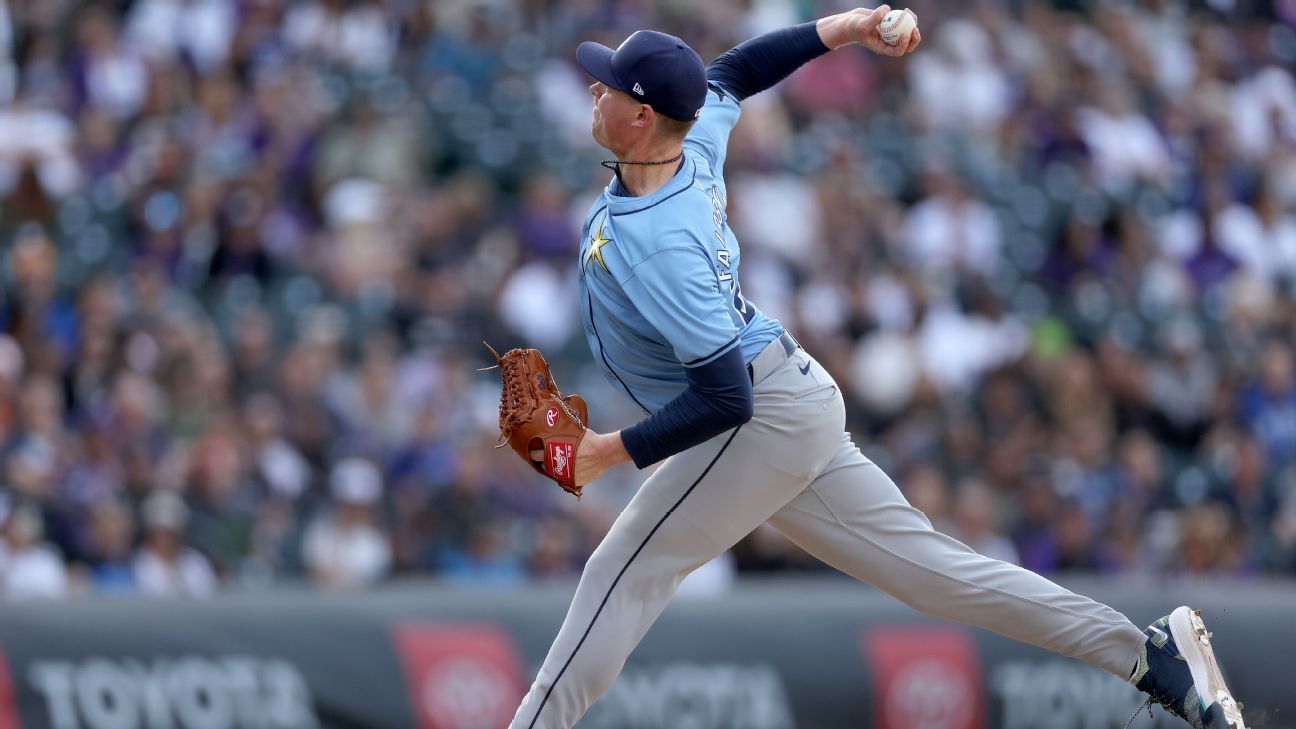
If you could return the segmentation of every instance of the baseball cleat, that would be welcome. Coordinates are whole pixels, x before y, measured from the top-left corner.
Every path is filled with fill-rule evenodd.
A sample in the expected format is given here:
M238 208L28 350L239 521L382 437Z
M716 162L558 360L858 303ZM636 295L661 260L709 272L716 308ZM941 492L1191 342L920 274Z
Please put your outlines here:
M1149 695L1149 702L1159 704L1197 729L1247 729L1241 714L1243 706L1234 699L1225 682L1211 645L1211 634L1206 628L1199 612L1182 605L1144 630L1147 638L1131 683Z

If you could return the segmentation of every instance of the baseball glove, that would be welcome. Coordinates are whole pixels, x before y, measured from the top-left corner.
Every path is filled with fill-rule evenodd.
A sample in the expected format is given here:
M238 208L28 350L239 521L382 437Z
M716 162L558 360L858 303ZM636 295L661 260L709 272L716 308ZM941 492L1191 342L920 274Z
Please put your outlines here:
M588 411L585 401L578 395L564 397L556 387L546 361L539 351L534 349L513 349L501 356L487 344L502 375L502 389L499 408L500 441L496 447L511 446L518 455L538 472L557 482L563 489L579 497L583 487L575 485L574 472L576 450L585 433Z

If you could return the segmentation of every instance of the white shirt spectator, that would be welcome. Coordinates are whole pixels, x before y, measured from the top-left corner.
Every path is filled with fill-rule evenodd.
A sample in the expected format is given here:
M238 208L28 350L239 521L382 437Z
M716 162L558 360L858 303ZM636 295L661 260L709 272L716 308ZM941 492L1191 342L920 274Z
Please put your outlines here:
M559 272L546 262L531 262L518 268L510 274L500 294L498 306L501 319L533 346L543 349L559 348L574 332L579 318L574 283L569 271ZM535 316L536 311L547 311L547 316Z
M1186 261L1196 255L1201 246L1202 232L1201 216L1193 211L1181 207L1163 216L1157 221L1155 226L1159 248L1162 253L1177 261Z
M1166 416L1171 423L1179 427L1186 427L1206 419L1218 391L1216 365L1203 350L1203 337L1199 325L1190 318L1175 318L1162 322L1157 332L1161 347L1160 357L1149 362L1146 373L1146 394L1150 404Z
M6 599L57 598L65 595L68 587L68 578L64 563L57 551L42 541L43 531L40 513L30 506L19 506L9 513L0 536L0 595Z
M1187 9L1185 5L1178 3L1164 3L1151 13L1145 11L1130 14L1135 18L1138 35L1145 45L1154 69L1159 88L1172 98L1179 99L1190 93L1198 68L1196 57L1191 42Z
M55 110L18 104L9 106L0 105L0 196L9 193L17 182L21 169L20 159L33 158L38 179L46 192L55 197L63 197L74 191L81 181L80 168L74 154L76 128L66 116Z
M67 574L63 562L53 549L44 545L35 545L18 552L10 553L0 547L0 592L8 599L47 598L63 597L67 590Z
M373 464L361 458L350 458L337 462L330 475L330 488L336 508L310 525L303 537L303 558L317 584L327 587L349 589L372 583L385 575L390 568L392 556L387 536L372 523L371 509L382 494L382 476Z
M812 331L821 336L831 336L845 326L848 314L849 292L844 286L820 280L816 280L807 283L794 293L800 326Z
M365 4L350 8L342 12L335 12L317 2L295 4L288 12L283 22L284 36L289 46L297 50L349 66L360 71L381 72L387 70L396 51L396 34L388 27L381 5Z
M206 557L190 547L181 547L176 557L170 561L149 548L143 548L138 551L133 562L136 584L141 594L160 596L185 596L198 597L210 595L217 588L217 579Z
M140 110L147 96L149 84L149 70L135 46L119 36L116 18L104 10L97 11L91 10L85 15L78 30L79 40L86 59L85 83L90 102L119 119L131 118Z
M126 25L126 35L134 46L140 49L147 59L154 62L173 63L182 50L191 58L200 71L207 72L220 67L228 57L237 19L236 9L230 0L141 0L132 6Z
M1139 180L1164 181L1171 172L1172 167L1167 145L1149 119L1141 113L1129 110L1118 102L1101 109L1088 106L1077 111L1077 123L1084 141L1093 154L1094 168L1102 185L1109 191L1120 191Z
M735 217L731 222L744 247L757 248L775 253L787 260L805 260L811 256L822 237L822 212L819 198L804 176L747 174L744 178L734 180L729 200L739 203L732 208Z
M893 331L906 332L912 330L915 314L915 303L912 295L900 278L888 271L880 271L872 275L868 280L864 295L864 299L867 309L880 328Z
M1012 107L1012 90L1004 73L992 60L995 56L990 39L979 25L966 20L952 20L945 23L937 37L940 52L916 54L909 64L911 91L917 107L924 121L933 128L960 132L991 133Z
M921 361L918 349L911 336L892 330L881 329L860 340L853 352L849 375L856 395L870 411L883 415L893 415L910 404L920 381Z
M1269 279L1296 274L1296 217L1279 215L1268 228L1256 211L1248 206L1235 204L1228 207L1214 222L1214 232L1221 248L1251 273Z
M590 93L583 72L567 61L551 60L542 65L535 74L534 91L543 114L548 123L559 132L567 145L580 149L597 149L602 151L593 140L590 131L591 118ZM587 202L589 194L573 195L573 215L576 225L580 225L589 209ZM466 83L454 76L446 76L441 83ZM600 186L593 194L597 195L602 190Z
M385 535L371 524L346 524L331 515L313 523L305 533L303 550L305 562L319 581L330 587L353 588L374 582L386 574L391 563L391 549Z
M980 315L967 315L951 307L936 307L926 315L918 334L918 342L922 357L924 370L941 389L947 391L962 391L974 386L984 373L1021 356L1029 345L1029 332L1023 323L1012 317L1005 317L996 321Z
M973 271L989 276L998 268L1002 240L1000 224L992 209L980 200L947 196L934 196L921 201L910 210L904 224L902 243L906 254L914 265L923 269L947 269L954 268Z
M754 249L750 254L745 253L742 260L742 292L749 302L759 302L759 309L767 315L784 322L791 321L795 307L795 283L792 270L782 259Z
M1283 137L1288 144L1296 142L1296 80L1286 68L1269 67L1238 83L1233 88L1227 118L1232 121L1237 145L1249 159L1263 159L1279 146L1280 139L1275 139L1275 135Z
M141 594L149 595L201 597L211 594L217 588L217 578L207 558L199 552L183 543L182 535L189 516L189 510L179 495L168 491L156 491L143 503L141 510L141 520L146 534L144 543L137 552L132 565L137 587Z
M305 489L309 483L311 473L310 464L297 448L285 439L276 438L260 449L255 456L257 471L276 495L294 501Z

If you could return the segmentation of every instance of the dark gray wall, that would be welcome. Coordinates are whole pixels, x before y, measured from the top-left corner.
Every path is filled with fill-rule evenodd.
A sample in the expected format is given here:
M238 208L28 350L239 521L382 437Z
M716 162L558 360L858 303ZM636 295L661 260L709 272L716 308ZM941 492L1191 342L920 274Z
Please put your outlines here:
M227 595L206 602L122 600L0 606L0 729L42 729L304 729L312 727L417 727L421 729L491 729L504 726L564 616L572 586L516 591L463 591L409 584L363 595L327 596L309 592ZM981 631L923 617L884 595L842 579L748 583L723 598L679 599L671 606L631 658L618 682L579 725L580 729L1120 729L1142 699L1132 688L1095 668ZM1252 729L1296 727L1296 586L1288 584L1170 584L1078 582L1067 586L1113 605L1142 626L1184 602L1203 609L1233 689L1246 704ZM1178 727L1157 708L1134 727Z

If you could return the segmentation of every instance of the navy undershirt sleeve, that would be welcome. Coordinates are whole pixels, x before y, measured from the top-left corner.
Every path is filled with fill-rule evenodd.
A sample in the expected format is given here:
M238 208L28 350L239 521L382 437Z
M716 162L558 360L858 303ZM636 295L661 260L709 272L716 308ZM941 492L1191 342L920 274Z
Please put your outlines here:
M747 422L753 415L754 401L751 381L740 346L735 346L708 364L686 369L688 388L653 414L631 427L621 431L623 444L637 467L641 469L701 443L727 430Z
M717 84L740 101L775 85L805 63L829 51L819 36L815 21L805 23L769 32L746 41L726 52L712 62L707 69L707 77L710 82Z

